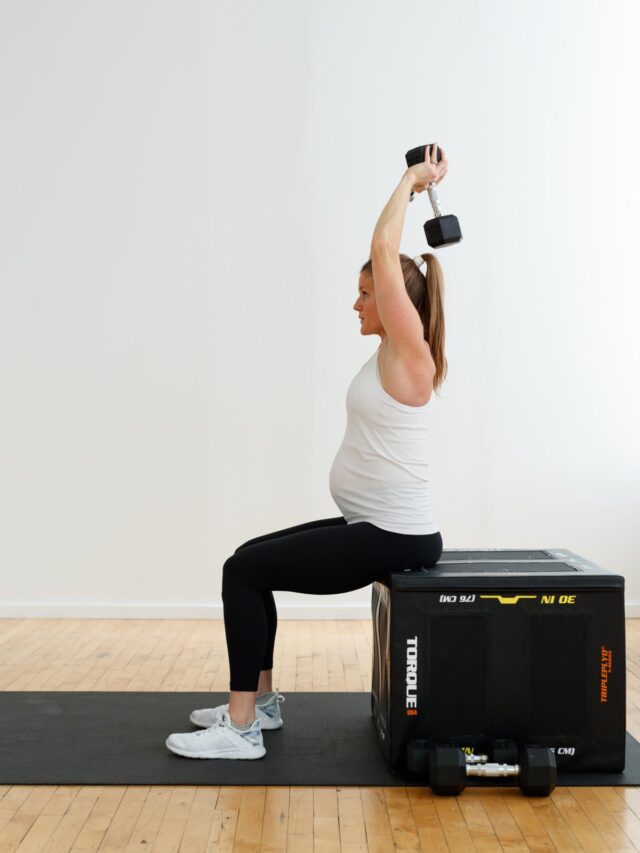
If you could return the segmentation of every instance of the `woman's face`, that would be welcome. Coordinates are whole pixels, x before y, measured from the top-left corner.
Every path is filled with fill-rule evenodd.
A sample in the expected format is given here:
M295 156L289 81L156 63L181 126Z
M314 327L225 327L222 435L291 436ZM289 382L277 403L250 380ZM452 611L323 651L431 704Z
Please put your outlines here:
M353 307L360 317L360 331L362 335L373 334L381 334L383 331L377 311L373 278L365 273L362 273L359 278L358 291L358 297Z

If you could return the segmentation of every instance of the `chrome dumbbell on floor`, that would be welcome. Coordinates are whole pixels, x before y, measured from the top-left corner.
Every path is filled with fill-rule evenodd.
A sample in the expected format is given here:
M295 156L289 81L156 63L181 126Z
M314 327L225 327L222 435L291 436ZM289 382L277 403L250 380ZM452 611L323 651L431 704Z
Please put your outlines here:
M557 785L557 767L554 753L547 747L526 746L518 753L518 764L489 763L486 755L467 756L459 747L437 746L431 750L429 761L429 782L433 792L440 795L457 796L466 788L468 777L515 777L523 794L530 796L548 796Z

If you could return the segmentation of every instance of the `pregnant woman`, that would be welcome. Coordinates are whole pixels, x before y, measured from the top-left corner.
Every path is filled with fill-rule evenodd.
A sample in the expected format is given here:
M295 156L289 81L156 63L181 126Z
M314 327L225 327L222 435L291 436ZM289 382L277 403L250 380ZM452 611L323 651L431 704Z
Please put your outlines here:
M429 404L433 390L437 391L446 374L442 269L433 253L413 259L399 252L406 207L412 191L421 192L444 179L449 164L443 150L436 164L436 146L426 146L425 161L407 169L377 221L372 240L370 257L360 271L356 309L362 335L378 335L382 342L348 387L346 432L330 471L330 492L342 515L313 521L255 538L241 545L223 566L222 596L230 672L230 703L192 712L191 720L201 731L169 735L166 746L178 755L195 758L258 759L266 754L261 729L277 729L284 725L279 707L285 696L272 691L273 654L277 624L274 589L319 595L346 593L378 581L390 585L389 573L435 566L442 554L442 536L430 506L428 471L428 432Z

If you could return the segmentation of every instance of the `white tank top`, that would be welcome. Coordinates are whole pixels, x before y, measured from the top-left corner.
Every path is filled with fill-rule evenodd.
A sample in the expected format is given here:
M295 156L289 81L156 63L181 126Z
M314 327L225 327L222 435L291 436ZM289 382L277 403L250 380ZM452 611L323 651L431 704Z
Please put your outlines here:
M428 437L429 401L423 406L409 406L396 400L383 389L379 372L378 349L362 367L349 386L346 399L347 423L344 438L331 467L329 482L331 495L348 524L365 521L387 531L420 535L438 533L439 526L430 508L428 470Z

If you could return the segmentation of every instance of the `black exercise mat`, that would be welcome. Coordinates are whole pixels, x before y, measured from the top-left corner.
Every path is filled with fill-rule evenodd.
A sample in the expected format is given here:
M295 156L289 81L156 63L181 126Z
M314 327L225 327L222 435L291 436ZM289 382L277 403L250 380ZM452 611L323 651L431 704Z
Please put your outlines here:
M169 733L197 731L188 718L194 708L214 707L228 701L228 693L148 692L6 692L0 692L0 785L170 785L361 786L418 786L426 783L412 774L391 774L379 746L370 711L370 693L358 692L287 692L281 709L285 723L281 730L262 732L267 754L258 760L193 759L175 755L164 744ZM621 773L558 774L558 786L640 785L640 744L627 732L626 770ZM482 787L511 786L514 780L469 778L469 785Z

